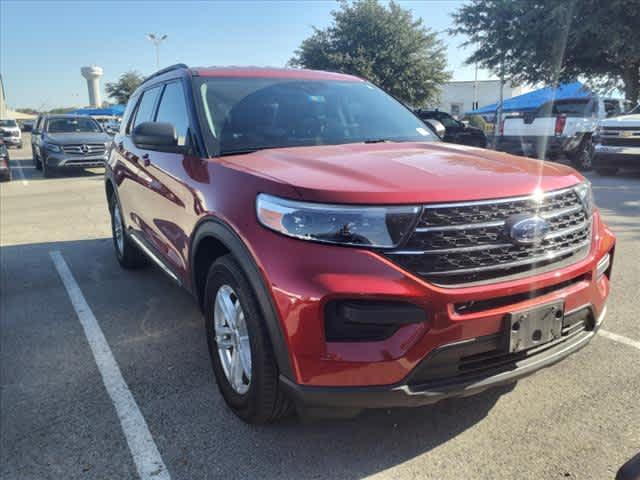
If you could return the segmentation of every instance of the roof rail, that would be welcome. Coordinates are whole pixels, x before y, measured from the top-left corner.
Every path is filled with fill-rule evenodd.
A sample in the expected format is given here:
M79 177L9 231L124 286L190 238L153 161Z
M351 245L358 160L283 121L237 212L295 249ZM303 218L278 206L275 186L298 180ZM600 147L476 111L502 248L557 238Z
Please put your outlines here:
M145 78L142 83L144 84L145 83L151 79L171 71L181 69L186 69L190 68L185 64L183 63L179 63L164 68L159 70Z

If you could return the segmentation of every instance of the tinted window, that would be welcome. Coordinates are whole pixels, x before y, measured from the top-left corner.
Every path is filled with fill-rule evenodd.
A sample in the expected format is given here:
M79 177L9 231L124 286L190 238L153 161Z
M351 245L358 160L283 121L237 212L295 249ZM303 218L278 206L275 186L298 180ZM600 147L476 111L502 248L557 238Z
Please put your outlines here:
M131 130L132 130L138 125L145 122L152 121L155 103L160 91L160 86L149 89L144 92L140 101Z
M17 125L16 121L14 120L0 120L0 127L16 127Z
M572 101L554 102L552 109L552 113L555 115L565 115L571 117L585 117L590 116L591 111L587 108L589 104L589 100L575 100L577 101Z
M158 122L164 122L171 123L175 128L178 139L178 145L185 146L189 125L188 112L186 106L183 89L181 83L174 82L166 85L158 109L156 120Z
M604 103L607 117L617 116L621 114L622 113L621 109L620 104L617 100L605 100Z
M102 130L96 121L89 117L67 118L62 117L58 118L49 118L47 125L47 133L67 133L90 132L101 132Z
M202 78L198 87L205 117L217 149L223 154L265 148L339 144L386 140L393 141L431 141L435 139L422 122L397 101L379 89L366 82L312 80L296 80L273 78Z

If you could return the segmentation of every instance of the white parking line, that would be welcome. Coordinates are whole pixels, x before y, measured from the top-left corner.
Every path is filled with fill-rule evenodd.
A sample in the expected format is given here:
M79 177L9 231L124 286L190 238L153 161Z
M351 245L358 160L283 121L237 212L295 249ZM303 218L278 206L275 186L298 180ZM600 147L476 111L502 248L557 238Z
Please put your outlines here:
M633 340L627 337L623 336L604 330L600 329L599 334L609 339L626 345L640 350L640 341Z
M134 398L122 376L121 372L101 329L94 315L86 301L67 264L59 251L51 251L50 255L69 296L86 336L107 391L113 403L139 475L142 480L170 480L170 476L149 430L145 420L136 403Z
M18 173L19 171L19 176L23 185L28 185L29 183L25 176L20 162L17 165Z

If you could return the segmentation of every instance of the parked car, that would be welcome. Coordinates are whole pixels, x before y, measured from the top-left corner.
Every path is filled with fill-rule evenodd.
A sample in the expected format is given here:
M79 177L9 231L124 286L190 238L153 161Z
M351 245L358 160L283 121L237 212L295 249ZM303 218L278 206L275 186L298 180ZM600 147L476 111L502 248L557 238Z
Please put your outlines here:
M593 96L558 100L545 103L535 111L521 113L509 114L502 120L496 149L512 153L520 153L541 158L555 159L564 154L579 170L588 170L592 168L593 149L592 138L598 124L599 120L621 114L626 106L622 100Z
M415 113L423 120L435 120L441 123L445 128L445 133L443 139L446 142L454 143L485 148L487 144L487 139L485 134L481 129L465 124L451 116L450 114L436 110L419 110Z
M615 239L594 206L590 184L572 168L439 141L412 112L366 80L343 74L294 69L238 68L196 68L177 65L152 74L132 95L106 165L105 186L117 261L126 269L144 266L149 259L178 284L190 291L204 312L209 353L220 391L232 411L249 423L275 421L295 407L300 411L353 413L362 408L427 405L447 397L464 396L516 380L555 363L589 343L605 317Z
M111 141L111 137L105 133L98 123L89 116L77 115L43 115L38 118L31 137L34 164L37 169L42 169L44 177L50 177L57 171L68 168L91 167L103 166Z
M33 120L25 120L21 122L20 127L23 132L31 132L33 128L35 121Z
M4 142L0 139L0 181L11 181L11 174L9 153L7 147Z
M640 170L640 106L631 114L603 120L600 123L593 141L595 146L594 151L593 165L597 173L604 175L615 175L621 169Z
M12 146L19 148L22 148L23 144L21 131L15 119L5 119L0 121L0 136L4 142L7 147Z

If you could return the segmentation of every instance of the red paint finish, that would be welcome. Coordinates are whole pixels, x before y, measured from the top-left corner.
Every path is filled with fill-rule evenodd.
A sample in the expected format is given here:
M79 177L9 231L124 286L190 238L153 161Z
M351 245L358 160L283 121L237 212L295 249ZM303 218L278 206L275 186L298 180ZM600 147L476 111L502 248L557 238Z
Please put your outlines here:
M255 211L256 194L262 193L309 201L376 205L451 202L520 196L572 186L584 178L570 167L469 147L439 143L357 144L263 150L250 154L207 159L178 154L139 151L128 137L117 136L108 165L129 227L139 233L177 274L185 287L192 290L191 246L198 223L207 217L221 219L233 229L253 257L274 304L287 346L295 382L308 385L343 386L384 385L400 382L433 349L444 344L499 332L504 314L515 309L513 305L466 315L455 314L454 303L512 295L583 276L583 280L565 289L518 304L518 309L564 298L567 311L592 303L597 313L601 312L610 289L608 279L594 280L597 261L615 245L615 238L596 211L593 222L593 243L587 258L570 266L528 278L465 288L441 288L422 280L370 250L313 243L285 237L259 225ZM424 308L428 315L427 323L405 326L385 341L360 343L332 343L325 340L323 310L328 301L338 298L409 301ZM359 79L342 75L318 72L259 69L196 69L196 74L211 76L288 76L295 78ZM144 154L149 155L146 163L140 160Z

